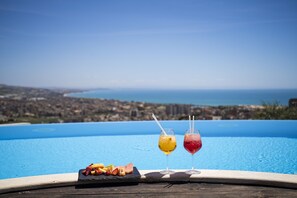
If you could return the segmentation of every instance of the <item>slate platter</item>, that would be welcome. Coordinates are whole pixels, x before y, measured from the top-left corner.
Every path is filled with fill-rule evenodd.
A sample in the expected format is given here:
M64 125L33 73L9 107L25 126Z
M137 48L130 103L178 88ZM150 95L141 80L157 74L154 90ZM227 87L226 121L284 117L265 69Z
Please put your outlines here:
M104 174L100 175L90 175L86 176L82 174L82 173L84 169L80 169L79 172L78 181L83 182L102 183L106 183L104 184L111 183L139 183L141 176L137 168L135 167L133 167L133 173L131 174L127 174L124 176L118 176L108 175L108 176Z

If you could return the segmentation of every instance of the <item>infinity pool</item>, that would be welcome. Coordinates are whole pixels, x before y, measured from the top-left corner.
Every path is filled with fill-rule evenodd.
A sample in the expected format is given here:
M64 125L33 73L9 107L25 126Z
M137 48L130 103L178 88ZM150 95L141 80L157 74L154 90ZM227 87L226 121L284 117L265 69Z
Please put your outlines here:
M0 179L37 175L76 172L90 163L101 162L105 164L113 164L120 165L133 162L138 169L163 169L166 165L165 155L158 149L158 136L159 130L154 122L118 122L96 123L62 124L13 126L0 126ZM196 125L201 131L203 146L201 150L194 155L195 166L199 169L212 169L241 170L293 174L297 174L297 121L196 121ZM177 139L177 148L169 157L169 167L173 169L186 169L191 167L191 156L183 147L183 135L188 123L184 121L167 121L162 123L166 128L170 127L175 130Z

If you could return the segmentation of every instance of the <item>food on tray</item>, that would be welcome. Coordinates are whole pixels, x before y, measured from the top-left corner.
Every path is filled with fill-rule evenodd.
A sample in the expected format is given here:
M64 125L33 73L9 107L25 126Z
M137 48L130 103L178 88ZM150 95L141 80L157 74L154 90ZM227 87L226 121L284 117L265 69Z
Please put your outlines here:
M125 168L125 173L127 174L131 174L133 171L133 165L134 164L130 163L126 165Z
M98 168L104 168L104 164L100 163L98 164L93 164L92 163L91 168L97 169Z
M91 164L85 168L82 172L82 174L86 176L89 175L101 175L103 174L109 176L107 175L120 176L124 176L127 174L132 174L133 172L133 163L130 163L124 166L115 166L111 164L112 165L105 166L101 163L96 163L98 164Z

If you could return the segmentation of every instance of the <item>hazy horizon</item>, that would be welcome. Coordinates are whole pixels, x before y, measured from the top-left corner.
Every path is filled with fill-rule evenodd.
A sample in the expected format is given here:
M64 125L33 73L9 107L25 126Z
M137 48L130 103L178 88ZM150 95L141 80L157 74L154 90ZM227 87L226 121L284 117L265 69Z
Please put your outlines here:
M100 88L175 89L297 89L297 1L285 0L238 1L234 0L226 1L162 0L141 1L133 0L112 0L108 1L98 0L81 1L35 0L1 0L0 5L0 84L34 87L47 87L89 89Z
M221 90L226 91L230 90L231 91L244 90L242 91L249 90L296 90L297 92L297 88L186 88L176 88L172 87L168 88L158 87L91 87L85 86L87 87L77 87L67 86L69 87L63 86L39 86L34 85L30 86L15 84L10 84L0 83L0 85L12 86L28 88L32 88L51 89L67 89L72 90L70 89L77 90L87 91L106 90L155 90L166 90L185 91L190 90L188 91L201 90L216 90L220 91Z

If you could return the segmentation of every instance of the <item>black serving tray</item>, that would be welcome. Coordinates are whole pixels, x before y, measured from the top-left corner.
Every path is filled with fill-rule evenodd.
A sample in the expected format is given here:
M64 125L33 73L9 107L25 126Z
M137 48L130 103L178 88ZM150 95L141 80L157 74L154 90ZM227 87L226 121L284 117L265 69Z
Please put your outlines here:
M105 183L123 183L121 182L130 183L139 183L141 176L137 168L135 167L133 167L133 173L131 174L127 174L124 176L120 176L108 175L108 176L104 174L98 175L88 175L86 176L82 174L82 173L84 169L80 169L79 172L78 181L84 182Z

